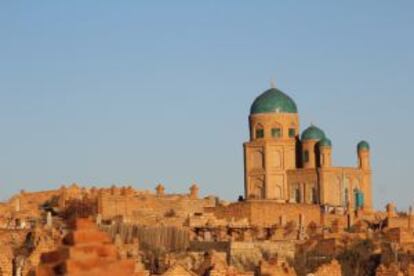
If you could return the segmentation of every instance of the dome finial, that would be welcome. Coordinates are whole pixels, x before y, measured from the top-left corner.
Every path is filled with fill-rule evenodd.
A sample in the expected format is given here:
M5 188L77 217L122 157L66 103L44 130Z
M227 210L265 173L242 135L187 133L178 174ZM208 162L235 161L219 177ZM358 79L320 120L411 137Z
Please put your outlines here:
M272 88L276 88L276 86L275 81L273 76L270 81L270 87Z

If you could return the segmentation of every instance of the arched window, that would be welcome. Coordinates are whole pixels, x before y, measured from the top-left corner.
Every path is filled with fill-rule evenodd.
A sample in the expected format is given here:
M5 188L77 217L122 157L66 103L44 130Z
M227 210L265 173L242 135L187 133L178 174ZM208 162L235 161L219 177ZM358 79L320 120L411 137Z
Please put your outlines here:
M282 137L282 133L281 128L276 127L271 129L271 134L273 138L278 138Z
M305 163L309 162L309 151L307 150L306 149L303 153L303 162Z
M300 188L296 188L295 191L295 201L296 203L300 203L301 201L301 193Z
M255 178L257 179L253 179L252 187L251 191L250 198L259 199L263 199L265 198L264 181L264 180L260 178Z
M288 134L289 138L295 138L297 134L296 131L297 127L295 123L293 122L291 122L288 130Z
M364 204L364 196L363 192L358 189L354 189L355 203L355 208L358 209L362 208Z
M312 202L313 204L317 204L318 202L318 198L317 191L316 187L313 187L312 190Z
M345 207L349 206L348 205L349 199L349 193L348 188L345 188L344 191L344 198L343 202Z
M262 125L260 124L258 124L255 128L255 139L257 139L264 138L264 129Z

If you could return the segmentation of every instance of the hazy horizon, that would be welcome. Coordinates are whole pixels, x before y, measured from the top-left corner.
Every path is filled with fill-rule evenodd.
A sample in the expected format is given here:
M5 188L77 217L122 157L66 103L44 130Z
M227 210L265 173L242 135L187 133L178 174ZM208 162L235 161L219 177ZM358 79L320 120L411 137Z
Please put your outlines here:
M244 191L242 143L248 140L248 118L250 105L257 96L269 87L271 79L275 79L277 87L292 97L298 106L302 131L312 122L324 130L332 141L335 166L353 166L357 164L356 145L361 140L367 140L371 145L374 180L373 187L375 208L383 209L386 202L394 201L401 210L413 203L414 188L410 176L413 165L414 148L408 142L414 135L411 121L414 117L412 83L414 72L413 1L381 1L359 2L298 1L292 2L262 1L206 1L142 2L80 1L4 2L0 3L0 125L1 130L0 157L0 200L4 200L20 190L35 191L57 188L75 182L87 186L131 185L137 189L154 189L158 182L164 183L167 192L187 192L193 181L198 184L202 195L214 194L233 201Z

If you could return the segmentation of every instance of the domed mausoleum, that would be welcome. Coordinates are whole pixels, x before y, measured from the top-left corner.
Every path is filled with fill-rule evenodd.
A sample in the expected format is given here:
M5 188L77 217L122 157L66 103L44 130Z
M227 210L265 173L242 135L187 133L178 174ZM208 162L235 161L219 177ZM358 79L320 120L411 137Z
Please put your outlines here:
M358 159L358 164L355 168L343 167L336 167L332 165L332 142L322 129L312 124L300 134L300 123L297 105L292 98L277 88L270 88L258 96L251 105L249 118L250 140L244 144L245 168L245 199L250 200L271 200L283 203L312 204L317 204L327 208L332 207L370 210L372 206L370 155L370 146L366 141L362 141L357 145Z

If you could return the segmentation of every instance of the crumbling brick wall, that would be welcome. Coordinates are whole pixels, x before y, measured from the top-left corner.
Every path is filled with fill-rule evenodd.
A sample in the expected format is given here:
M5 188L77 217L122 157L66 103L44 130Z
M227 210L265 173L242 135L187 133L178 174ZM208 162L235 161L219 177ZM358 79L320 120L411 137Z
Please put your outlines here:
M412 243L414 240L414 236L405 228L391 228L393 229L389 229L386 233L386 236L389 241L396 242L400 244L405 243Z
M277 256L277 257L289 260L294 258L296 247L295 242L291 241L280 241L276 242L269 241L265 242L231 242L229 251L230 259L230 264L240 268L244 268L248 270L254 270L259 264L263 259Z
M279 203L271 201L245 201L231 204L227 206L219 206L211 210L215 214L217 218L222 219L226 218L229 219L233 218L238 220L247 218L252 225L265 226L270 226L279 224L283 221L287 222L292 221L299 225L301 215L303 220L304 226L308 225L312 222L320 226L321 218L320 205L299 204Z
M132 221L138 221L142 224L147 216L149 222L154 218L172 217L176 216L186 218L190 214L204 211L204 207L214 206L216 200L207 198L205 199L193 199L188 196L167 196L145 195L121 195L101 194L98 198L98 211L104 219L109 219L118 216L122 216Z
M402 217L395 217L387 218L387 226L390 228L408 228L409 222L409 218L408 216L404 216ZM414 222L414 218L412 216L411 220L413 224Z

